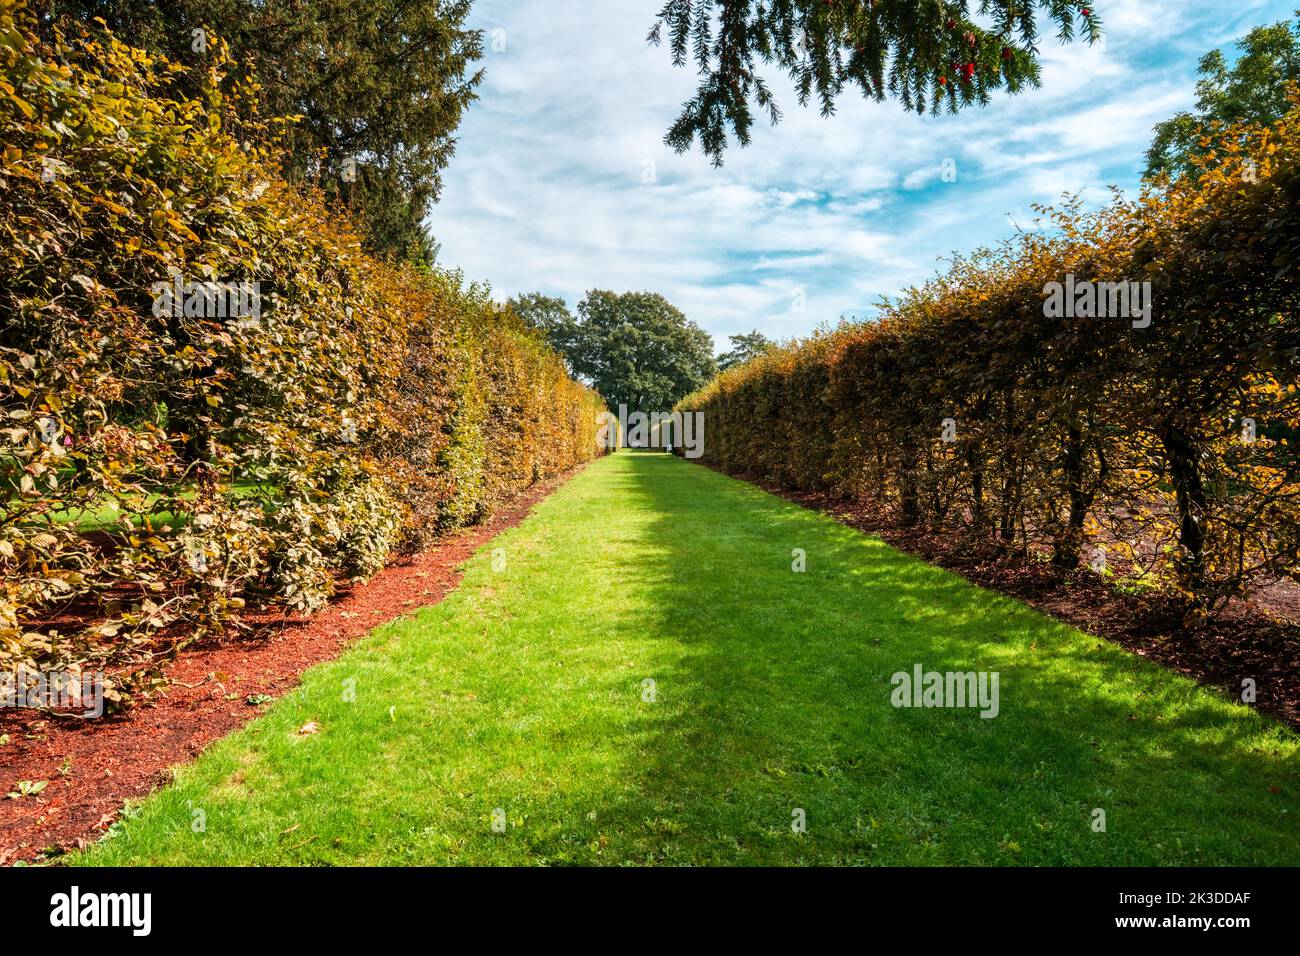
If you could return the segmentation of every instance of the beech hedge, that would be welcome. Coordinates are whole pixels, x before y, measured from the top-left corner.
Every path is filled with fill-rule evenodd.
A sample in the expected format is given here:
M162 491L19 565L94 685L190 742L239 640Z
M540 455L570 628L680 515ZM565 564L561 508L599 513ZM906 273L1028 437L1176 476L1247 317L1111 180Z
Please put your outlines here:
M1272 129L1239 128L1224 147L1201 158L1198 175L1148 186L1138 198L1086 213L1075 200L1041 212L1040 225L993 249L957 257L945 272L883 307L879 320L827 328L726 373L677 407L707 415L706 463L794 489L827 491L876 503L896 517L1075 569L1083 561L1131 589L1155 589L1181 597L1193 624L1258 583L1300 577L1300 302L1300 105ZM1103 306L1061 309L1062 290L1088 287L1102 295ZM1139 299L1149 290L1150 313L1115 314L1120 282Z
M371 576L395 555L483 517L503 498L595 456L600 396L569 378L560 358L482 288L458 274L389 264L364 254L354 225L317 193L285 182L276 164L277 123L250 113L251 89L230 81L228 53L214 35L201 62L183 66L132 48L100 29L41 42L17 0L0 0L0 607L0 667L129 666L214 631L240 627L245 601L278 603L307 613L321 607L339 580ZM201 70L203 95L182 97L176 78Z

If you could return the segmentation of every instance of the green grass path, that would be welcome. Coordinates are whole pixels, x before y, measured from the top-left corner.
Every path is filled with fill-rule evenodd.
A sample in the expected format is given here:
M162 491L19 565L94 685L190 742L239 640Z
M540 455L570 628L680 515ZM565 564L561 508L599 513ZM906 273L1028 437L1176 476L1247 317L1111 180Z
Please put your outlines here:
M1300 864L1300 761L1296 735L1171 673L806 510L693 464L662 455L624 453L596 462L471 560L463 584L442 603L379 628L339 659L308 671L302 685L251 725L216 744L77 863L250 864ZM999 672L1000 714L984 720L975 709L892 707L890 675L919 663L927 670ZM806 573L791 571L795 548L806 551ZM1094 809L1105 810L1105 833L1093 830ZM796 810L806 817L806 832L793 832ZM493 829L496 809L504 810L504 833ZM296 733L311 720L320 733Z

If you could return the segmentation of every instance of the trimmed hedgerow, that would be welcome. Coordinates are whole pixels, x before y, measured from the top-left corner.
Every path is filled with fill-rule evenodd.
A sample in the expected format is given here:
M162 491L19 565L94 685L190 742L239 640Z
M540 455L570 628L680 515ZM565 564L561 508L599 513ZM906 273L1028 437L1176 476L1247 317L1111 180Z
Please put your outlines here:
M921 522L1021 552L1044 550L1060 568L1077 568L1082 558L1108 575L1119 569L1136 586L1159 586L1185 598L1193 623L1256 583L1300 575L1300 281L1300 101L1295 110L1273 129L1240 129L1219 152L1203 157L1200 175L1151 187L1138 199L1084 214L1076 204L1045 212L1044 228L1021 234L998 248L956 258L948 271L883 308L879 321L824 330L727 372L678 407L706 414L705 462L798 489L825 490L878 502L905 522ZM1149 326L1142 317L1087 315L1048 317L1048 287L1072 275L1080 282L1149 282L1153 306Z
M338 578L372 576L397 550L420 547L448 529L480 519L502 498L596 455L594 421L603 405L596 394L569 379L558 356L460 275L391 265L364 255L352 224L313 192L286 184L274 164L274 128L248 113L249 90L229 81L224 46L213 36L202 97L183 98L174 87L182 68L101 33L39 41L16 0L0 0L0 511L0 667L135 661L163 627L192 637L235 625L250 596L311 612L326 602ZM172 308L167 293L179 287L188 302L193 289L243 289L256 307L223 317L211 308Z

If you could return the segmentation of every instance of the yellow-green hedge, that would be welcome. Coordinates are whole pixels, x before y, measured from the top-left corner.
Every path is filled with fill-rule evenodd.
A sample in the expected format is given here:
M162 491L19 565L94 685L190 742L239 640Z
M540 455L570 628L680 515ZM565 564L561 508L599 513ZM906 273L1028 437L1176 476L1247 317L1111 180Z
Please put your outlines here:
M1071 206L1053 213L1044 229L955 261L951 269L884 310L879 321L828 330L729 371L678 407L706 413L705 462L800 489L830 490L879 503L903 519L1022 552L1042 552L1067 569L1084 559L1106 574L1122 573L1134 587L1163 586L1183 595L1196 619L1257 582L1300 576L1300 113L1300 106L1273 129L1241 129L1230 147L1205 158L1202 173L1090 214ZM1044 310L1047 286L1072 274L1081 282L1149 281L1154 304L1149 326L1126 317L1050 317Z
M0 0L0 614L0 664L128 662L163 629L186 638L231 625L249 597L310 611L322 606L339 576L369 576L400 549L421 546L449 528L480 519L502 498L594 456L599 396L569 379L558 356L459 274L394 266L365 256L351 224L312 192L284 183L275 165L273 126L247 114L247 90L222 88L223 49L216 39L204 96L189 100L173 89L179 67L98 33L41 44L16 0ZM254 319L174 315L156 307L161 286L179 276L186 282L261 283L261 313ZM87 627L49 624L54 611L69 607Z

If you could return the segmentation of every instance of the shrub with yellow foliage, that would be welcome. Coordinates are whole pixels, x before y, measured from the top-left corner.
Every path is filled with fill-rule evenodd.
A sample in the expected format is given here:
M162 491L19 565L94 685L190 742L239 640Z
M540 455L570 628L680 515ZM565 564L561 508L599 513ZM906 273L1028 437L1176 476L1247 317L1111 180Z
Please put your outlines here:
M707 415L706 461L798 489L828 490L881 503L907 522L922 522L1017 551L1045 550L1060 568L1076 568L1082 558L1109 575L1118 567L1136 580L1182 594L1195 621L1258 582L1300 577L1300 223L1300 106L1272 129L1240 129L1225 151L1203 157L1200 175L1147 188L1140 197L1085 214L1076 202L1044 212L1047 227L955 260L949 270L884 307L878 321L828 329L725 373L678 406ZM1049 315L1049 284L1073 275L1080 283L1150 283L1151 323L1131 315Z
M568 378L561 360L480 288L453 274L392 265L364 255L354 227L316 193L284 182L274 162L273 125L248 114L248 92L221 74L228 61L217 37L202 97L186 98L174 89L182 67L132 48L103 32L41 43L17 0L0 0L0 595L0 666L98 664L136 661L162 628L191 637L234 625L248 597L312 612L326 601L337 579L373 575L399 549L423 546L443 531L482 518L500 499L594 456L599 396ZM253 308L221 310L211 291L242 289Z

